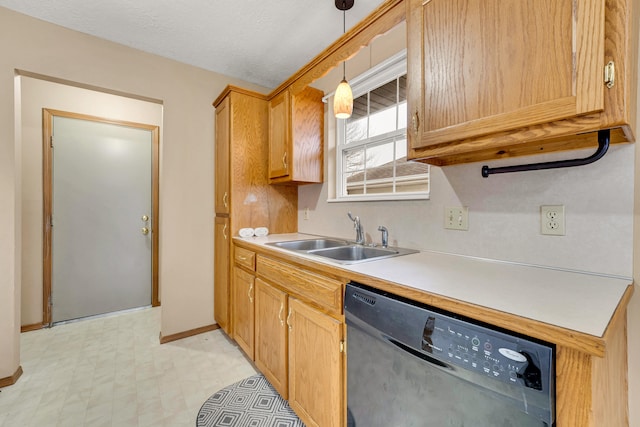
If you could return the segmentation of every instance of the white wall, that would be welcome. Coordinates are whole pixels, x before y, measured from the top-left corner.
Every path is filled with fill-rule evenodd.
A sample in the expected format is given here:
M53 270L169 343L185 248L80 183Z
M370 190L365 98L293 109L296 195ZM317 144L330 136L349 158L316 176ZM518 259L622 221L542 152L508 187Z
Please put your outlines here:
M228 83L265 92L262 88L228 77L183 64L73 31L0 8L0 130L0 379L13 375L19 364L21 240L21 170L20 123L14 120L20 113L20 107L15 107L13 98L16 69L112 91L161 101L163 105L163 143L161 148L160 243L160 281L162 304L161 332L165 336L208 325L213 324L213 179L213 101Z
M22 192L22 250L21 321L22 325L30 325L42 322L43 262L42 252L43 248L43 193L42 156L43 152L42 129L42 109L45 108L90 115L100 117L159 126L162 134L162 104L144 101L33 78L21 76L21 108ZM160 148L164 145L160 136Z
M0 134L0 379L8 378L15 374L19 368L20 292L20 262L21 244L20 229L21 225L20 180L20 149L19 144L20 130L13 131L15 125L19 119L19 99L14 98L14 80L13 71L0 68L0 79L8 83L0 93L0 130L8 130ZM0 39L0 51L3 43ZM0 29L0 38L3 36ZM14 115L14 106L16 110Z
M640 242L640 192L636 195L635 206L636 227L634 229L634 179L640 187L640 151L632 144L613 146L603 158L594 164L576 168L494 175L486 179L481 177L481 163L431 168L431 199L426 201L327 203L328 183L299 187L299 232L355 239L352 223L346 216L348 210L360 216L369 240L380 241L377 225L385 225L389 230L389 238L394 245L571 269L629 277L640 280L640 251L635 252L635 269L633 268L634 242ZM640 360L640 290L636 284L636 291L628 310L629 405L631 426L640 426L640 408L637 404L640 393L640 371L633 364ZM404 41L396 34L392 33L379 39L347 63L347 79L352 78L404 47ZM539 206L545 204L564 204L566 211L566 236L544 236L540 234ZM444 230L443 226L445 206L469 206L469 231ZM489 166L498 166L587 156L593 151L581 151L488 162ZM334 170L328 159L334 156L335 124L330 105L325 109L326 163L328 175ZM341 77L335 70L313 85L328 92L334 91ZM310 220L304 220L304 208L310 208ZM580 300L581 295L576 295L576 305Z

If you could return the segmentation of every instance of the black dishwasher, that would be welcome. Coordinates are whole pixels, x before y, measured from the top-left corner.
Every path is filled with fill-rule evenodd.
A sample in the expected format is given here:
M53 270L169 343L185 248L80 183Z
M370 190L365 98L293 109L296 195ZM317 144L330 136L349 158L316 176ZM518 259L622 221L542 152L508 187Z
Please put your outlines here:
M347 330L347 399L349 427L550 427L555 425L554 346L469 319L352 282L346 286L345 311Z

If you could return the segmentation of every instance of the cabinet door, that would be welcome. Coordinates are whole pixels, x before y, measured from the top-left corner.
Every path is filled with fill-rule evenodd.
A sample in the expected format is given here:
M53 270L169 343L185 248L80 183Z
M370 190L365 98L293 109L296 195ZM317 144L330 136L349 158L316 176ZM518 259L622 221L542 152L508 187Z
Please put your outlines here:
M233 286L234 290L233 297L233 320L234 339L238 344L253 361L254 357L254 283L255 279L254 276L237 267L234 267L234 277Z
M290 149L291 140L290 117L290 95L287 90L270 100L269 109L269 178L278 178L290 175L291 154Z
M294 298L289 298L289 309L287 321L289 328L289 404L307 426L335 427L343 425L344 404L343 391L343 353L341 352L342 326L339 321L310 307Z
M324 104L322 100L324 93L312 87L308 87L294 95L290 95L291 109L291 149L290 174L293 181L304 183L321 183L323 179L324 153Z
M287 328L285 324L285 320L287 313L287 294L269 285L260 279L256 279L255 294L255 361L256 365L283 398L287 399L288 386L287 375Z
M229 218L221 217L216 217L214 227L214 318L218 325L228 334L230 334L230 321L229 263L230 241L229 222Z
M216 134L215 143L215 212L219 214L228 214L230 211L229 207L230 205L230 153L230 98L228 97L216 108L215 117L215 130Z
M410 148L424 147L574 117L603 109L604 27L604 0L409 0L407 4L408 64L408 103Z

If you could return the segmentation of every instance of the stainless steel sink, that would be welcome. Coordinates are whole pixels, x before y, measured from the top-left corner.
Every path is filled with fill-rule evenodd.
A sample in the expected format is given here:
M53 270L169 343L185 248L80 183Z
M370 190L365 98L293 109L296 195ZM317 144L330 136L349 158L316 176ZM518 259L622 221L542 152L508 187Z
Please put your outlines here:
M351 246L346 246L313 251L313 254L333 259L337 261L346 262L361 261L376 258L387 257L400 254L397 250L369 247L358 245L349 245Z
M352 243L344 240L327 238L320 238L318 239L301 240L267 243L267 245L273 246L313 256L322 257L341 264L351 264L382 259L414 253L419 252L416 250L392 247L387 248L367 246Z
M320 238L318 239L289 241L270 243L266 244L286 249L296 251L307 251L330 248L345 246L351 244L347 241L335 239Z

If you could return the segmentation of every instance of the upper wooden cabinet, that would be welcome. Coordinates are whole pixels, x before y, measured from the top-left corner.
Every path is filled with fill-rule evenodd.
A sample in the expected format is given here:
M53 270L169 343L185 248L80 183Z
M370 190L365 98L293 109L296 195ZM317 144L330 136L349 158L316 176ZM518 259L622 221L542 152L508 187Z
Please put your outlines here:
M633 140L636 91L632 76L636 66L637 32L631 32L631 18L626 0L597 0L559 0L542 4L535 0L407 0L409 157L438 165L442 165L564 149L582 148L598 143L595 135L576 135L608 128L617 128L611 142ZM615 82L611 88L605 82L605 67L611 60L615 67Z
M290 110L290 94L288 90L273 98L270 102L269 107L269 178L272 179L290 176L291 164L291 155L289 147L291 138L291 134L290 123L291 119Z
M269 178L271 183L290 183L294 184L319 183L323 182L324 106L322 102L323 92L308 86L299 92L294 94L288 88L272 98L269 103Z
M228 214L230 203L230 176L229 172L230 168L230 98L226 97L215 111L215 130L216 134L215 147L215 210L216 214Z
M230 218L229 235L236 236L240 228L268 227L270 233L284 233L297 231L297 190L293 188L270 186L268 176L268 145L269 103L265 95L229 85L215 101L216 113L216 167L215 171L216 183L216 213L224 215L226 209Z

